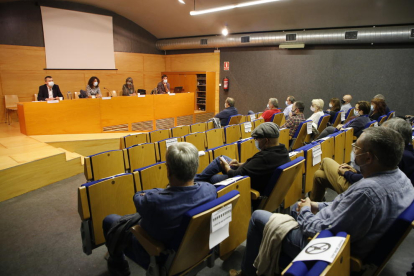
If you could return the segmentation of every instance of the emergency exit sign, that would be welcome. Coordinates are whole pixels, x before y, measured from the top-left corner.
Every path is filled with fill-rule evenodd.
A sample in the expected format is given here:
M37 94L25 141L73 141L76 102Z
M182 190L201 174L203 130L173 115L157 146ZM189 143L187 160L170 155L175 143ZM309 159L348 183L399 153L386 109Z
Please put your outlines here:
M229 63L230 62L226 61L224 63L224 69L225 71L229 71Z

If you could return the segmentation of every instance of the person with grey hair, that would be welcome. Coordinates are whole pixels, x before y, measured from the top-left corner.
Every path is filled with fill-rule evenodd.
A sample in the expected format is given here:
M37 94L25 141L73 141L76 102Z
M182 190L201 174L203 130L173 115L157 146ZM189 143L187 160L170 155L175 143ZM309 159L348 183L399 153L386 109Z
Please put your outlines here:
M334 233L343 231L351 236L351 254L363 260L396 219L414 201L414 190L409 179L397 167L403 153L404 143L402 137L395 131L389 128L377 127L366 129L357 140L353 149L356 155L356 162L361 168L363 178L350 187L347 191L339 195L330 203L312 202L309 198L303 199L292 207L291 215L297 222L299 227L288 232L282 242L282 254L292 259L298 255L308 242L308 238L312 237L322 230L328 229ZM252 215L249 227L245 251L241 267L242 271L237 275L256 275L256 269L253 265L261 246L265 226L273 213L257 209Z
M278 109L278 102L277 98L270 98L267 105L267 109L264 111L260 117L261 118L263 118L265 122L271 122L271 117L272 119L273 114L280 113L281 111L282 110Z
M132 96L136 94L135 91L133 83L133 79L130 77L129 76L126 80L126 83L123 85L122 90L122 96Z
M320 117L324 115L323 109L324 105L324 101L321 99L313 99L311 103L310 110L314 113L306 120L312 120L313 124L313 125L317 130Z
M251 135L254 138L256 146L259 152L250 158L245 163L241 163L226 156L218 157L214 160L204 169L202 173L196 175L195 181L206 181L214 184L231 177L242 175L242 176L246 175L251 177L251 187L256 190L262 193L270 178L276 168L290 161L288 154L288 151L284 145L279 143L279 129L277 125L271 122L265 122L254 129ZM223 173L222 175L218 175L219 171Z
M215 187L208 183L198 182L194 183L194 177L198 168L199 162L198 151L193 144L183 142L179 142L168 147L166 154L167 175L169 180L169 184L165 189L159 188L138 192L134 195L133 200L138 214L139 224L152 238L165 244L169 244L173 238L184 214L191 209L215 199L217 194ZM135 238L129 230L121 237L117 237L116 241L111 233L115 227L123 217L116 215L108 215L103 222L103 228L107 246L110 254L108 260L108 269L111 275L130 275L128 261L124 257L123 251L133 252L137 259L136 261L143 267L148 267L150 258L148 254ZM115 253L108 246L118 241L122 242L116 246L117 249Z
M238 110L234 107L235 105L235 101L233 98L227 97L229 98L226 98L224 106L226 108L214 116L216 117L214 118L219 118L222 127L227 125L229 120L230 116L236 115L238 114Z

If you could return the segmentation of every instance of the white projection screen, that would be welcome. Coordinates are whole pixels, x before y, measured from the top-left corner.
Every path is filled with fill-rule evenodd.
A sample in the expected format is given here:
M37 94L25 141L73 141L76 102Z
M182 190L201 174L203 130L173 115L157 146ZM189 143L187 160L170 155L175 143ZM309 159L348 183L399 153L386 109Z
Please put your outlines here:
M47 7L41 6L46 56L46 65L47 69L115 69L112 16L107 16L94 14L61 9Z

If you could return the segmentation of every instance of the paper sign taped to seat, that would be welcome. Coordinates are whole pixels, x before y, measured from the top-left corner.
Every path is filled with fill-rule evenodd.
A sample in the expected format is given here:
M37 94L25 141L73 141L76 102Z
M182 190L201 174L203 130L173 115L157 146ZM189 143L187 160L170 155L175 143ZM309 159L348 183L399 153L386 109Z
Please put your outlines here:
M229 224L232 220L232 204L229 204L211 214L210 231L209 248L211 249L215 246L220 243L229 236Z
M229 178L215 184L213 185L218 186L226 186L235 182L243 177L244 176L234 176L236 177Z
M307 134L312 134L312 122L308 122L307 125Z
M251 122L248 122L244 124L245 130L246 134L247 133L251 132L252 126Z
M176 144L177 142L177 138L174 138L166 140L166 148L169 149L167 148L173 144Z
M341 112L341 121L345 121L345 112Z
M318 238L311 240L308 244L299 254L292 262L303 261L314 261L318 260L325 261L329 263L332 263L339 252L342 246L345 241L345 237L330 237L326 238Z
M255 114L251 114L250 117L251 121L254 121L256 118Z
M312 150L313 160L313 166L315 166L317 164L321 162L321 156L322 154L321 145L319 145L315 146Z

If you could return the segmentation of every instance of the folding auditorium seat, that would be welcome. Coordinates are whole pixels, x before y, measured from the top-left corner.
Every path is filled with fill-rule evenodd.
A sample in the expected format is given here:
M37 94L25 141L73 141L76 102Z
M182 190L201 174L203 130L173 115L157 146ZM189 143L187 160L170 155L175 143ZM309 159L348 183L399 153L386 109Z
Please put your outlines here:
M379 117L377 121L378 121L378 125L381 126L383 122L385 122L388 118L388 116L387 115L383 115Z
M313 153L315 149L316 151L316 146L319 146L319 143L315 142L311 143L313 144L306 145L296 150L299 151L303 151L304 156L305 160L305 175L303 189L303 193L305 194L311 191L313 187L313 180L315 172L320 168L320 163L322 159L322 155L318 162L313 162Z
M215 128L214 123L215 122L210 121L208 122L206 122L206 131L212 129L214 129Z
M199 164L198 168L197 173L201 173L210 163L210 155L205 151L199 151Z
M155 164L154 164L134 170L133 173L135 185L137 191L147 190L155 188L166 188L169 182L167 175L167 170L165 162L160 162Z
M84 173L87 181L97 180L118 174L125 173L126 169L125 164L129 163L129 161L124 159L123 150L111 150L88 156L84 158Z
M345 134L345 140L344 159L344 163L349 163L351 160L352 146L354 134L354 129L352 128L348 128L344 130Z
M149 140L152 144L153 143L166 139L167 139L171 137L170 134L170 129L163 129L161 130L157 130L149 132Z
M307 136L307 125L308 123L312 123L312 120L308 120L299 124L299 125L294 135L290 140L290 149L293 150L294 150L302 146L303 146L305 140Z
M195 275L200 271L207 266L212 268L214 265L216 248L209 250L209 243L211 224L211 217L213 213L228 205L232 204L232 215L233 219L230 223L230 229L237 220L234 214L234 209L240 197L238 191L232 191L210 202L192 209L185 213L174 239L169 247L162 243L151 238L146 231L138 225L131 228L131 231L143 247L151 257L151 261L146 275ZM126 252L126 255L136 262L139 262L134 255Z
M259 151L256 147L255 144L255 143L253 138L247 138L237 142L238 144L238 148L239 162L242 163L246 162L247 159L251 157Z
M278 112L280 113L276 113L272 115L271 121L276 124L280 127L280 126L284 125L285 121L285 117L283 112Z
M330 119L331 116L327 114L325 114L325 115L321 116L318 123L318 132L320 133L327 127L327 123L331 120Z
M223 128L216 128L208 130L205 133L206 137L207 149L214 148L220 146L224 144L224 132Z
M263 118L259 119L257 119L252 122L253 126L253 130L259 126L261 124L265 122Z
M147 166L153 164L157 162L157 155L158 147L157 143L145 143L143 144L135 145L127 148L123 150L124 154L125 166L128 170L132 172L136 169Z
M279 130L279 142L280 144L284 144L287 149L289 149L289 129L285 128Z
M93 249L101 245L105 242L102 226L103 219L108 215L113 214L125 215L135 213L136 211L132 198L136 191L134 185L133 175L130 173L125 173L86 183L78 188L78 212L82 221L81 224L81 232L83 252L89 256Z
M388 116L387 119L388 120L394 117L395 117L395 111L391 111L386 115Z
M336 127L340 122L341 124L342 118L341 118L342 116L346 117L343 115L341 115L345 113L343 111L340 111L336 112L336 113L332 119L331 117L331 122L333 127Z
M121 144L120 148L122 149L130 147L134 145L145 143L147 143L149 139L148 137L148 133L139 133L135 134L131 134L120 138L120 142Z
M263 112L259 112L254 115L256 115L256 119L262 116Z
M200 132L205 132L207 129L207 125L204 121L204 123L197 123L190 125L190 131L191 133Z
M229 157L229 158L239 160L238 155L238 142L236 142L231 144L227 144L214 148L208 149L207 152L209 155L210 160L212 161L216 158L223 155Z
M234 115L229 117L227 125L230 125L239 124L243 116L244 115L238 114L236 115Z
M185 142L191 143L192 144L200 151L205 151L206 147L206 136L205 132L199 132L195 133L192 133L187 135L183 137Z
M184 125L183 126L179 126L172 128L171 129L171 137L181 137L189 134L190 132L190 126Z
M251 188L252 194L252 200L259 200L258 209L262 209L271 212L273 212L279 208L283 202L292 184L297 177L301 175L303 166L305 161L303 157L299 157L287 163L276 168L273 174L269 180L262 194L255 190Z
M302 166L302 172L299 173L294 180L291 185L285 197L283 204L283 208L285 209L291 206L297 202L299 201L299 199L303 198L303 192L302 194L303 187L303 183L305 176L305 166ZM304 154L303 151L294 151L289 153L289 156L291 160L292 161L298 158L304 158Z
M333 262L329 264L328 262L322 261L300 261L292 263L282 272L282 275L287 276L317 276L321 275L328 276L350 276L350 235L348 235L344 232L340 232L336 234L336 237L341 237L345 238L345 240L338 252L338 253ZM332 237L334 236L331 231L327 230L323 230L315 236L314 239L318 239Z
M241 136L241 139L250 138L253 130L252 122L248 121L249 122L246 122L239 124Z
M226 144L229 144L237 141L241 139L241 136L240 125L238 124L234 125L229 125L224 127L225 141Z
M378 121L374 120L370 122L368 122L365 126L365 128L376 127L378 127Z
M351 118L352 117L354 116L354 109L356 108L351 108L346 112L345 116L345 120L344 124L348 122Z
M159 155L157 160L161 162L167 161L165 159L165 157L168 146L172 143L182 142L184 138L180 137L172 137L174 138L170 138L162 140L157 142L158 146L158 151Z

